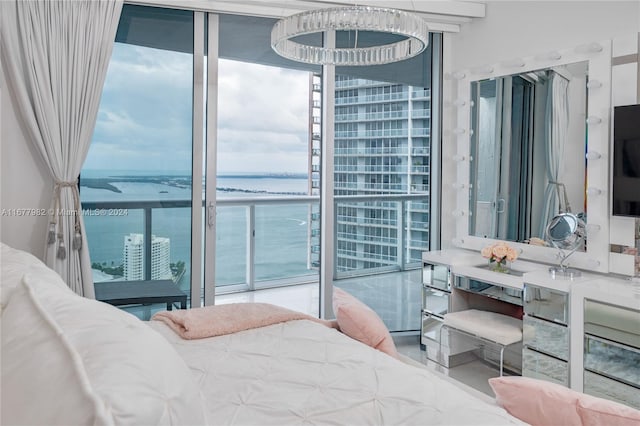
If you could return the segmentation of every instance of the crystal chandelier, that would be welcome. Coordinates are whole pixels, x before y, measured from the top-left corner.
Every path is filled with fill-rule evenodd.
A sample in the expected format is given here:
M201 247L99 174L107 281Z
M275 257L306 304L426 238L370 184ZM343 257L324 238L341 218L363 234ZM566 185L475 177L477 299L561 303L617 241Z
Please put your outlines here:
M326 65L349 66L379 65L404 60L420 54L428 45L428 28L426 22L417 15L400 10L365 6L349 6L343 7L306 11L279 20L274 26L271 33L271 45L275 52L284 57L299 62ZM329 30L344 31L356 31L355 46L348 48L330 48L308 45L292 40L297 36L325 31ZM399 41L387 44L364 47L357 47L357 31L365 31L389 33L406 37Z

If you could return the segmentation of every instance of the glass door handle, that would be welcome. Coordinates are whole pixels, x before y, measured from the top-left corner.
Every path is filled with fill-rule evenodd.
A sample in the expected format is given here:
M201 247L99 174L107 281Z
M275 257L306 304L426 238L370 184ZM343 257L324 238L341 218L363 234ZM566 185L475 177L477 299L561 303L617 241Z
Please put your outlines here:
M215 210L215 206L212 201L207 206L207 224L209 228L213 228L215 224L215 216L216 212Z

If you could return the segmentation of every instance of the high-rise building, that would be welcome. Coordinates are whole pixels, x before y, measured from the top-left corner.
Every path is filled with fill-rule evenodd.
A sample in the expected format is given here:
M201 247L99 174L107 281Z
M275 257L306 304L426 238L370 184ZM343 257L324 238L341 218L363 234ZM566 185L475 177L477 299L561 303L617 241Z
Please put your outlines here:
M423 251L429 249L430 124L430 90L406 85L337 75L335 85L334 179L335 195L384 196L392 195L425 194L420 201L404 201L372 200L336 203L336 264L338 273L352 270L397 268L403 264L419 262ZM317 152L311 151L312 158Z
M124 248L123 252L124 268L124 279L128 281L145 280L144 261L145 257L144 242L143 234L132 233L124 237ZM152 234L151 243L151 280L171 279L172 275L170 265L170 238L158 237Z

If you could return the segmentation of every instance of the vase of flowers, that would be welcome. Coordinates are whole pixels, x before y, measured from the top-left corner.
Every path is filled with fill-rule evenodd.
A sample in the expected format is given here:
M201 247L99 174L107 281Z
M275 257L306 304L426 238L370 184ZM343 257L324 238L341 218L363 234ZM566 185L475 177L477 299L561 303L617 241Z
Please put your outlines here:
M518 255L517 251L510 246L505 242L497 242L482 249L481 255L489 260L490 269L496 272L508 273L509 269L507 262L512 262L516 260Z

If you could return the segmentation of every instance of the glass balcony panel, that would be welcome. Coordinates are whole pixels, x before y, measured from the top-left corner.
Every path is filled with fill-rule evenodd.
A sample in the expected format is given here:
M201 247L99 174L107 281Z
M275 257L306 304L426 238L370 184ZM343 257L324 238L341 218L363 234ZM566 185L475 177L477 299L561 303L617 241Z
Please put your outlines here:
M104 215L98 214L103 210L89 210L85 204L83 208L84 214L83 218L86 229L87 238L91 257L93 277L94 282L115 281L124 281L124 267L123 262L124 240L125 236L131 234L144 234L144 219L143 210L139 209L119 208L127 214L119 215ZM86 190L83 198L89 198Z
M429 249L429 232L427 216L419 210L429 203L422 201L395 201L385 200L384 196L379 197L380 201L349 202L343 200L349 196L343 196L336 204L336 242L338 263L337 268L338 277L345 277L368 270L401 270L408 266L420 263L422 252Z
M193 12L125 4L122 10L121 23L131 31L118 31L105 80L93 138L81 174L80 185L81 201L86 209L93 205L100 209L101 215L85 218L89 249L99 282L109 280L125 281L132 291L124 290L128 298L141 297L132 287L145 281L172 280L172 270L179 262L183 269L180 286L190 296L191 238L191 200L193 141L193 85L194 65L193 44ZM123 308L146 320L156 311L168 309L166 304L145 305L140 303ZM150 34L167 30L176 36L169 41L156 39L150 44ZM174 84L167 90L169 79Z
M190 233L191 221L191 208L157 208L151 210L152 218L152 264L151 279L171 279L186 294L190 294L191 272L191 257L187 255L191 253L191 237Z
M284 205L256 205L256 232L255 236L256 252L256 262L255 267L256 281L287 279L306 275L310 275L310 280L317 279L317 271L311 269L309 252L310 242L310 228L309 224L310 210L309 204L288 204ZM311 249L315 249L312 244Z
M245 284L247 281L247 246L248 234L247 217L248 219L247 207L241 206L218 206L216 218L216 288L236 284Z

